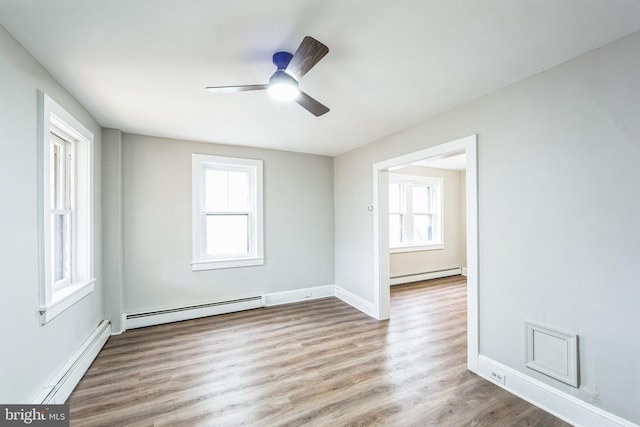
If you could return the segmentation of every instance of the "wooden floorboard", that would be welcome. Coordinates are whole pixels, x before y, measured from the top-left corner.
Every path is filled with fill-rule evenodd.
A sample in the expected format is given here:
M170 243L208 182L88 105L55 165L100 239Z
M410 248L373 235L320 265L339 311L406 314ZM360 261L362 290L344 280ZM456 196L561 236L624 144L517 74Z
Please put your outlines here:
M466 282L463 276L392 287L391 320L379 322L334 298L260 309L132 330L111 337L69 399L72 426L385 426L568 426L565 423L466 370Z

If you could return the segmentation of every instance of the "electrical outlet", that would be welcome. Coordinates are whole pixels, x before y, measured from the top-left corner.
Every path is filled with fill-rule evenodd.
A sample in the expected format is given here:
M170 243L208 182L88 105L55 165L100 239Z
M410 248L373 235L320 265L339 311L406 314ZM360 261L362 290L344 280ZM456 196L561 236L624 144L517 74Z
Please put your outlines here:
M492 369L492 370L489 371L490 378L497 382L502 383L500 384L505 384L505 375L501 372Z

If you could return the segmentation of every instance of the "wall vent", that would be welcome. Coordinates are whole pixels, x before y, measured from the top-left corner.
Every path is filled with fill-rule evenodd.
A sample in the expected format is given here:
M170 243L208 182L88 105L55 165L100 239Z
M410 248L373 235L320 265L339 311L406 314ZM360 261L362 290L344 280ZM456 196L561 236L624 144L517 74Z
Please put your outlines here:
M579 380L578 375L578 336L531 322L525 321L526 335L526 367L536 371L574 387L578 387Z

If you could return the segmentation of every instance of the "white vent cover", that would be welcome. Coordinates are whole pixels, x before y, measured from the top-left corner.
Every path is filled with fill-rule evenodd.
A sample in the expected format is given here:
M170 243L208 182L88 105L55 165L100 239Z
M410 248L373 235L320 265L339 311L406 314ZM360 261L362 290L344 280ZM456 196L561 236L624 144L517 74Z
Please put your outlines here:
M578 387L578 336L537 324L531 322L525 321L526 335L526 366L531 369L537 371L550 377L570 385L574 387Z

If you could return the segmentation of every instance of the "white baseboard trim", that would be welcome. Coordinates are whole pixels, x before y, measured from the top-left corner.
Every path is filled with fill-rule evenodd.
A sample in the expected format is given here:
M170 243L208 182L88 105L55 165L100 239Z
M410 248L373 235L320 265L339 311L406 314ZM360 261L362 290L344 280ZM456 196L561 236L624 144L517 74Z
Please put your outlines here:
M636 424L617 416L535 379L482 355L478 355L478 374L486 379L563 420L577 427L640 427ZM504 384L493 380L491 374L492 370L504 374Z
M264 296L256 296L228 301L218 302L182 307L178 307L147 312L126 314L125 330L157 325L198 318L253 309L264 307Z
M119 330L115 329L115 323L111 321L111 336L114 336L119 335L125 332L126 331L125 327L126 323L126 314L122 314L121 317L120 321L121 329Z
M374 318L377 318L377 313L374 308L374 304L371 302L364 299L359 296L336 285L335 288L335 296L344 302L348 304L362 312Z
M467 274L467 270L468 271L467 267L461 267L461 275L465 276L466 278Z
M462 274L462 267L455 267L457 268L447 269L430 272L415 274L394 277L390 279L390 285L395 285L415 282L420 281L452 276Z
M327 285L325 286L319 286L273 293L265 294L265 306L272 306L299 302L303 301L329 297L333 297L335 293L334 289L335 285Z
M112 335L118 335L124 333L126 330L126 315L124 312L121 316L120 322L121 328L119 331L112 331Z
M46 404L63 404L79 382L108 339L111 334L111 325L107 320L103 320L72 356L51 380L48 385L43 388L33 401L35 405Z
M164 310L127 314L123 316L123 331L114 332L114 336L127 330L144 327L229 313L264 307L293 303L322 298L335 297L372 317L377 318L374 309L374 304L336 285L319 286L265 294L260 297L252 297L238 300L205 304L188 307L178 307Z

